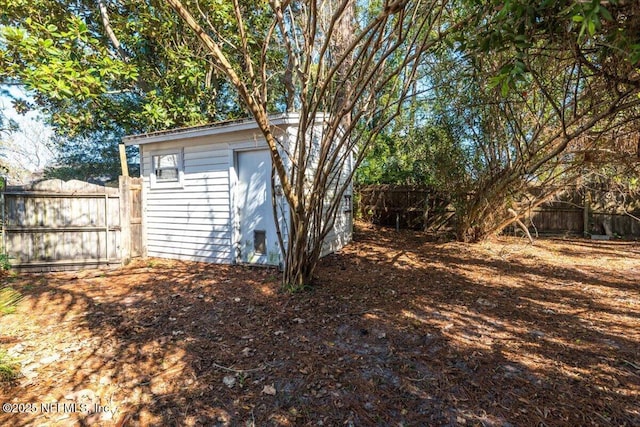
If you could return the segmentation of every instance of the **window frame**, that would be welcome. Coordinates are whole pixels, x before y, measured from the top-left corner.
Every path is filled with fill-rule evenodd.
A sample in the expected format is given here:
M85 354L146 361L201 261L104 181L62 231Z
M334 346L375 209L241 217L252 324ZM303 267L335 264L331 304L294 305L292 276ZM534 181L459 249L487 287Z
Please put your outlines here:
M182 148L176 148L178 149L157 150L149 153L150 157L151 166L149 174L150 189L159 189L182 188L184 187L184 157ZM170 155L175 155L176 159L177 179L167 180L158 179L157 174L158 169L156 169L156 158L162 156L168 156Z

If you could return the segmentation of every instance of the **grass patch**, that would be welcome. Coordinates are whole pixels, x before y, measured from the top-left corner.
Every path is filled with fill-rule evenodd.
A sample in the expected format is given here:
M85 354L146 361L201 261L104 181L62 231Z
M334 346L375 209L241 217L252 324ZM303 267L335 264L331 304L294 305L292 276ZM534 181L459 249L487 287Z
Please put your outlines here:
M13 380L19 377L19 365L17 361L12 357L7 354L5 350L0 350L0 382L8 382Z
M15 312L16 306L22 298L21 294L10 287L5 285L0 285L0 315L9 314Z

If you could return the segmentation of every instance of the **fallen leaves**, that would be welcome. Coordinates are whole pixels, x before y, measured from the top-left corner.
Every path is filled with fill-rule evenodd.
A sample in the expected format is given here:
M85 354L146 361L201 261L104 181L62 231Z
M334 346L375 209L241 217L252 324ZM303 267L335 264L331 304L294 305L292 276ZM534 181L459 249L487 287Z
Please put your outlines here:
M24 296L15 313L2 317L0 347L19 360L22 377L0 390L0 401L36 402L40 399L60 399L77 391L90 390L99 403L119 408L122 412L85 418L75 413L46 418L0 414L0 424L45 424L57 427L77 423L145 425L332 425L445 425L455 423L470 425L640 425L636 406L640 388L638 311L640 291L631 268L640 262L639 246L605 242L539 240L536 247L510 252L508 260L498 256L509 239L480 246L429 242L425 234L370 228L341 252L324 258L317 271L317 285L310 291L291 295L278 292L277 270L156 260L101 274L62 273L18 276L13 284ZM603 250L608 260L605 265L600 261Z
M223 384L232 389L236 382L236 380L235 376L231 375L228 375L223 378Z
M272 385L265 385L262 390L262 393L267 395L274 396L276 395L276 390L274 386Z

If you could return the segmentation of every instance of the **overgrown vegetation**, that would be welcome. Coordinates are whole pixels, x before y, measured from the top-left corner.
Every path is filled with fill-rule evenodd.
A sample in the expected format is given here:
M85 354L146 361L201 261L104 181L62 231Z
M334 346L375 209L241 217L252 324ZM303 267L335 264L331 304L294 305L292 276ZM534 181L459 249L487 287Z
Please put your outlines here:
M8 271L11 267L10 260L9 256L5 253L0 253L0 272L4 272Z
M21 294L8 285L0 284L0 318L5 315L15 312L17 305L22 298ZM19 376L19 365L16 360L8 355L5 350L0 349L0 382L12 381ZM5 272L10 268L9 260L5 254L0 254L0 271Z
M460 13L474 13L475 18L435 56L424 61L422 86L428 88L415 99L398 131L384 134L369 155L359 176L362 182L419 183L443 190L455 207L458 239L475 242L498 232L542 203L560 195L568 189L607 181L613 191L620 191L626 182L626 195L635 193L634 180L640 173L640 147L637 142L640 125L640 82L638 71L638 45L632 43L634 31L640 27L639 8L634 2L543 2L520 0L498 5L493 2L473 4L464 2ZM416 143L415 135L422 139Z

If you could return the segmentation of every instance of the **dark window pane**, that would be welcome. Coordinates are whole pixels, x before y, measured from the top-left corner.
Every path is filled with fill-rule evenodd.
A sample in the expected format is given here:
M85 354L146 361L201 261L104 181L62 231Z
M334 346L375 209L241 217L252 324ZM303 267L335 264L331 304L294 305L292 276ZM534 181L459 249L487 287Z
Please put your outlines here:
M265 254L266 252L266 232L262 230L255 230L254 233L254 252L257 254Z
M157 181L168 182L176 182L179 180L178 157L177 153L167 154L153 156L154 173Z

